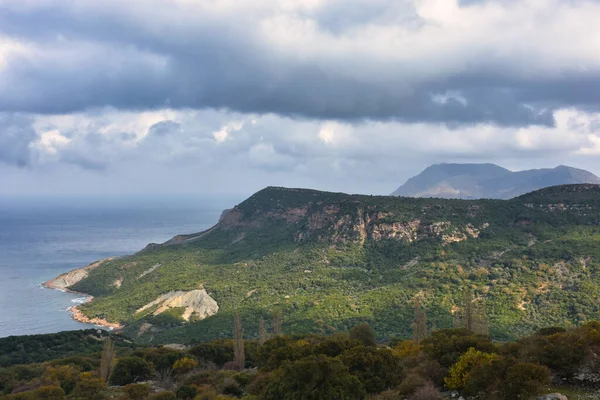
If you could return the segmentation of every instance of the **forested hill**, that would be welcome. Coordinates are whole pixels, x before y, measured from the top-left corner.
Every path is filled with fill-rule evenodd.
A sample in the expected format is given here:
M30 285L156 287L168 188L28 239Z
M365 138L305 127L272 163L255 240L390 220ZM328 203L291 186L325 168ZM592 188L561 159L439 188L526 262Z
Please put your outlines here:
M346 329L362 321L370 323L382 338L409 336L416 300L423 305L430 327L451 327L466 289L471 289L479 309L485 308L491 334L497 338L515 337L541 326L577 324L600 316L600 185L568 185L540 190L511 200L450 200L351 195L302 189L266 188L225 213L217 225L204 233L177 236L163 245L151 245L136 255L106 261L85 271L70 288L96 296L93 302L80 307L84 315L124 324L125 332L139 337L140 341L166 342L200 340L231 336L231 316L237 312L243 317L246 335L257 336L259 319L281 309L284 333L328 333Z

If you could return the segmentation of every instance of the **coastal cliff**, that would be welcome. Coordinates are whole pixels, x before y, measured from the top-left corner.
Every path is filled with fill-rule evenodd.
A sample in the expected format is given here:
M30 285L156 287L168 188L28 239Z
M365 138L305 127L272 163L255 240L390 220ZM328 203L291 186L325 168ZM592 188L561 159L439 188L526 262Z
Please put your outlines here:
M99 267L104 263L112 260L116 257L110 257L95 262L81 268L77 268L65 273L58 275L57 277L50 280L42 283L42 286L51 289L70 291L68 288L84 279L88 276L89 272Z
M80 294L86 297L86 303L90 302L94 299L91 295L72 290L69 287L79 282L87 277L89 272L99 267L104 263L115 259L115 257L110 257L95 262L81 268L77 268L65 273L58 275L57 277L42 283L41 285L49 289L61 290L72 293ZM69 313L70 312L73 319L81 323L92 324L112 329L120 329L124 326L118 323L113 323L101 318L88 318L78 307L80 306L73 306L68 308Z

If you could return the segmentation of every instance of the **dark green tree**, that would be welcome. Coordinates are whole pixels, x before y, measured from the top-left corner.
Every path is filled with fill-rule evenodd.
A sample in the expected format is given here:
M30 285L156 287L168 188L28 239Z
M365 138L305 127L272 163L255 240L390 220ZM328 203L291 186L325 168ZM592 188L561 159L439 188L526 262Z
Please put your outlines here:
M365 323L353 327L349 332L350 338L358 340L362 342L364 346L376 346L376 334L374 329Z
M139 357L131 356L133 357L125 357L118 359L111 375L110 380L110 384L121 386L149 379L152 374L152 364Z
M363 385L367 393L378 393L396 386L401 382L404 375L400 360L393 355L389 349L379 349L375 347L366 347L362 346L350 349L344 352L339 358L349 369L350 373L358 378Z
M359 380L349 372L348 368L339 360L322 355L308 357L294 362L289 362L273 373L273 378L259 398L263 400L328 400L332 399L349 400L360 400L365 399L365 391Z

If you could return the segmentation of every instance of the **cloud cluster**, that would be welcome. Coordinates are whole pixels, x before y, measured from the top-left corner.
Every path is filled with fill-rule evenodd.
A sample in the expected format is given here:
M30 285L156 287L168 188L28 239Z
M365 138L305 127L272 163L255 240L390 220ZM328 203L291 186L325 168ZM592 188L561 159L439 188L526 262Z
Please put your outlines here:
M149 0L144 2L53 0L0 0L0 34L3 38L0 55L0 110L39 113L72 113L94 107L112 106L120 109L193 108L221 108L244 113L262 113L353 121L365 119L468 124L488 121L502 126L551 125L554 109L569 107L597 108L600 103L600 35L595 22L600 19L600 3L595 1L533 0L474 1L442 0L265 0L246 2L227 0Z
M228 191L248 191L272 184L352 191L387 193L428 164L443 161L497 162L513 169L567 164L594 169L600 152L600 29L600 2L593 0L413 0L148 0L141 2L106 0L0 0L0 174L27 185L54 184L59 192L88 180L118 190L151 190L158 178L174 190L188 189L191 181ZM29 175L14 168L27 166Z

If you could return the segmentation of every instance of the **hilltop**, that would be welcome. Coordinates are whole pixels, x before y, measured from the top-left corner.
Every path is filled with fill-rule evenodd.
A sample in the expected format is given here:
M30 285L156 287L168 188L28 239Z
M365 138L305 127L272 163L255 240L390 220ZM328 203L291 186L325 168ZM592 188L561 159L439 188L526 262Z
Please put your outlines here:
M486 198L495 199L508 199L546 187L569 184L600 184L600 178L587 171L566 166L560 166L553 168L527 170L513 172L494 164L437 164L429 167L416 176L411 178L391 194L396 196L419 197L457 198L468 199Z
M136 337L140 342L167 343L230 337L232 314L241 313L248 336L256 335L258 320L279 308L284 314L284 333L329 333L345 330L362 321L372 324L382 339L410 334L414 302L418 299L426 310L430 326L452 327L453 314L466 289L473 289L476 301L486 306L492 337L509 338L528 333L541 326L572 325L600 317L600 246L600 185L567 185L540 190L511 200L460 200L351 195L303 189L265 188L224 214L213 228L200 233L177 236L163 244L151 244L135 255L109 260L87 269L68 289L93 295L93 301L78 308L83 315L125 325L124 332Z

